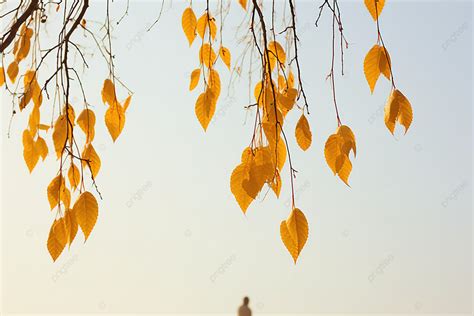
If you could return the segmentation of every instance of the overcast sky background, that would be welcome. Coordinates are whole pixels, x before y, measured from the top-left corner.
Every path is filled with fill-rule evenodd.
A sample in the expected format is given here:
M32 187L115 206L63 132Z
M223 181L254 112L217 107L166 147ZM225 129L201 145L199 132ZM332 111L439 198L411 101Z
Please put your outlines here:
M187 3L167 1L161 21L149 32L145 31L158 14L160 3L132 0L129 16L114 30L117 73L134 92L124 131L114 145L102 121L106 109L100 99L100 88L108 73L98 54L90 60L91 68L83 76L89 98L98 117L95 146L103 162L97 182L105 200L100 201L98 222L85 246L80 232L71 248L53 264L45 246L53 215L49 210L45 188L57 172L57 163L52 155L30 175L22 157L21 133L26 125L27 113L18 114L12 124L11 138L7 138L11 102L2 91L1 259L2 311L8 313L134 313L233 313L244 295L249 295L255 314L292 313L471 313L472 295L472 2L387 1L381 17L382 34L392 59L397 87L411 100L415 119L407 135L390 135L383 122L383 108L390 89L389 82L381 77L372 96L363 74L363 57L376 41L376 27L361 1L341 1L346 34L351 46L345 53L345 76L336 79L342 121L354 130L358 148L349 188L333 176L323 157L323 145L336 128L329 82L324 81L330 66L330 14L326 11L318 29L313 26L320 2L300 1L297 6L301 45L300 50L304 84L310 103L313 146L304 154L295 144L293 133L299 112L289 114L286 124L295 168L299 171L296 185L297 206L305 212L310 226L310 236L296 267L279 238L279 223L290 213L288 173L283 173L283 189L279 201L271 194L253 203L244 217L230 191L229 178L251 136L252 125L243 107L248 104L248 83L245 75L228 90L229 72L219 65L223 89L214 120L205 134L194 115L194 104L199 92L188 92L189 74L197 65L198 43L189 48L181 27L181 14ZM245 14L234 0L225 28L224 42L236 58L235 29ZM93 2L86 18L103 20L103 2ZM126 2L113 3L113 17L119 18ZM204 10L204 2L194 1L193 6L198 15ZM125 99L125 89L118 94Z

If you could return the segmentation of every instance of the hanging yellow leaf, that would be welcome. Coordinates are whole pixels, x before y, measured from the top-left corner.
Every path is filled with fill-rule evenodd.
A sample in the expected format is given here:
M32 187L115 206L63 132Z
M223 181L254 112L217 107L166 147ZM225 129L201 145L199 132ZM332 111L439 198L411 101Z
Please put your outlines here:
M199 53L199 57L200 63L205 65L206 67L211 68L214 63L216 59L216 55L213 49L210 44L206 43L204 43L201 47Z
M385 0L364 0L365 4L367 8L374 20L375 21L377 20L381 13L383 9L385 2Z
M295 132L295 136L298 144L302 150L306 151L310 146L312 141L312 135L309 124L304 114L302 114L296 126Z
M75 215L78 224L84 234L86 240L87 240L96 223L98 215L98 204L95 198L91 193L86 191L79 196L73 207L73 211Z
M187 7L184 11L182 15L182 28L186 36L190 46L193 42L196 36L196 32L197 20L194 12L191 7Z
M249 196L255 199L263 187L265 183L269 183L272 182L275 176L275 170L274 166L272 162L272 153L269 147L259 147L254 150L254 155L250 155L250 159L248 159L246 163L248 167L248 178L244 179L242 186Z
M281 222L280 229L280 233L282 241L293 258L295 264L307 240L308 236L308 223L305 216L301 210L294 208L287 219Z
M208 87L211 92L214 99L214 102L217 103L217 99L219 98L221 90L221 84L220 77L218 73L218 72L213 69L210 69L208 80Z
M77 166L73 163L72 163L68 171L68 177L70 185L73 190L76 190L80 183L81 179L81 175L79 170Z
M61 203L62 201L65 208L66 209L70 208L71 196L69 189L64 186L64 189L62 194L61 195Z
M244 10L247 10L247 0L239 0L239 4L241 5Z
M272 182L269 184L271 188L275 194L277 198L279 198L281 190L282 183L281 182L281 178L280 174L278 170L276 170L276 173L274 178Z
M391 133L394 134L396 120L405 127L405 135L408 130L412 122L413 118L412 106L408 100L398 89L394 89L391 93L385 107L385 124Z
M101 161L92 144L90 143L85 146L85 147L82 153L82 159L83 159L82 163L84 168L86 167L89 168L92 174L93 178L96 178L97 175L100 170L101 165Z
M343 125L338 128L336 133L331 135L326 142L324 151L327 164L336 176L336 173L344 183L349 186L348 179L352 169L352 163L350 162L349 155L351 149L356 156L356 146L355 137L349 127Z
M109 79L105 79L103 84L102 93L101 91L102 99L103 103L107 103L111 106L113 106L117 103L117 99L115 90L115 86L113 82Z
M80 114L77 119L77 123L81 129L82 129L86 136L86 143L88 143L92 142L95 136L95 127L96 119L95 115L93 111L89 109L84 109Z
M28 130L23 131L23 156L28 168L30 173L32 172L37 163L39 159L40 155L36 148L33 138Z
M244 189L243 185L244 181L248 179L249 175L249 166L243 162L236 167L233 171L230 180L230 187L233 194L240 207L244 214L245 214L248 207L254 199L248 195L247 191Z
M116 104L116 106L110 106L107 110L105 116L105 123L109 132L114 142L118 138L122 131L124 127L125 123L125 115L124 110L120 104Z
M193 70L190 77L190 81L189 90L191 91L196 87L199 82L201 70L198 68L194 70Z
M206 32L206 30L210 30L211 39L214 40L216 36L217 32L217 26L215 22L215 19L209 15L209 17L207 12L206 12L198 19L196 27L197 32L202 39L204 39Z
M59 116L54 125L53 133L52 137L56 154L58 158L61 156L63 150L66 145L66 139L72 140L72 130L70 124L71 123L68 119L65 114Z
M230 70L231 62L231 55L230 50L222 46L221 46L219 50L219 53L220 57L229 70Z
M352 131L349 127L345 125L340 125L337 130L336 133L341 136L344 142L342 147L341 148L342 152L346 155L349 156L350 150L352 150L355 158L357 152L356 147L356 143L355 136Z
M132 95L129 95L124 101L123 106L124 112L126 112L130 104Z
M66 230L67 244L70 246L73 241L74 240L78 230L78 225L75 214L73 209L68 208L65 212L64 215L64 221Z
M54 221L51 227L47 243L47 247L50 254L54 262L62 252L66 244L68 239L67 237L65 223L63 217Z
M7 70L7 74L11 81L12 82L14 83L18 74L19 70L18 63L15 61L13 61L9 66Z
M30 114L28 124L29 129L32 136L34 137L37 133L39 125L40 117L40 113L39 108L35 106Z
M215 98L212 91L208 89L199 96L196 102L195 109L195 114L204 130L206 131L209 124L215 112L216 107Z
M374 45L371 49L367 54L364 60L364 73L372 93L374 90L379 77L381 73L388 79L390 80L391 76L390 67L390 59L383 46Z
M0 67L0 88L5 82L5 75L3 67Z
M36 151L38 152L44 162L49 152L46 142L42 137L38 136L36 141L35 144Z
M64 177L60 174L54 178L48 186L47 191L48 200L50 205L51 210L52 209L59 204L60 199L61 200L66 188L65 186L65 182Z
M285 66L286 58L286 54L283 48L279 43L275 41L272 41L268 43L269 60L272 71L276 64L277 59L283 68Z

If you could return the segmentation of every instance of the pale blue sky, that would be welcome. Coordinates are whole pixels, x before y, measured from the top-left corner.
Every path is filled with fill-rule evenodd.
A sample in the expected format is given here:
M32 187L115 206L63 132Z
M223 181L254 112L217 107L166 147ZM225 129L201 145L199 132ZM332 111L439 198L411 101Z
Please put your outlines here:
M114 145L101 121L106 110L100 99L100 85L108 73L100 59L94 57L84 77L88 94L99 116L95 144L103 164L97 181L104 198L100 203L99 221L85 246L82 237L53 265L45 245L53 214L49 212L45 188L58 169L52 155L30 175L22 159L21 133L28 117L25 113L15 117L10 140L6 137L10 105L8 98L2 97L2 254L2 312L43 313L62 312L233 313L243 296L249 294L255 313L470 313L472 297L472 2L388 1L380 19L383 36L392 59L397 87L411 100L415 118L408 134L392 136L384 126L382 110L391 86L382 78L372 96L363 75L362 59L376 41L376 28L361 1L342 1L341 6L350 48L345 54L346 75L336 81L342 121L351 127L357 137L358 155L353 164L350 189L333 176L323 157L323 144L336 127L329 83L324 80L330 68L330 16L326 11L318 30L313 25L319 1L298 1L303 77L310 104L313 145L305 154L298 149L292 136L298 113L290 114L286 123L295 167L299 171L296 184L297 204L307 215L311 236L295 267L279 237L279 223L289 215L289 184L286 172L280 201L270 193L264 201L255 201L244 217L229 190L229 178L251 136L251 123L246 123L247 77L232 85L228 98L223 94L218 105L216 117L205 134L194 115L194 104L199 92L187 92L189 74L197 65L197 44L190 49L179 25L185 2L168 3L159 24L149 32L144 31L159 12L159 3L132 1L129 16L114 30L117 73L135 93L127 115L126 129ZM239 47L234 44L235 27L244 15L234 0L223 38L236 58ZM88 14L102 18L100 6L95 1ZM223 87L229 84L228 70L219 67ZM120 17L124 2L114 4L113 16ZM193 1L196 13L204 10L203 2Z

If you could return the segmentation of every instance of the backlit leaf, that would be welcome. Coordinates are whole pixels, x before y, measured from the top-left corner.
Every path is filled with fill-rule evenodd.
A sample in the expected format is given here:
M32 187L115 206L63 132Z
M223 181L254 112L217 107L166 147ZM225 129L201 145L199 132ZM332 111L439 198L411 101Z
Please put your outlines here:
M364 0L365 4L367 8L374 20L374 21L377 20L381 13L383 9L385 2L385 0Z
M229 70L230 70L231 62L231 55L230 50L222 46L221 46L219 50L219 53L220 57Z
M96 119L95 115L93 111L89 109L84 109L80 114L77 119L77 123L84 133L85 133L86 137L86 143L88 143L92 142L95 136L95 127Z
M70 246L73 241L74 240L78 230L78 225L75 214L73 209L67 208L64 214L64 221L66 230L67 244Z
M48 250L54 262L62 252L68 240L67 236L65 223L63 217L54 221L51 227L48 238L47 245Z
M196 68L198 69L193 70L190 77L190 82L189 89L190 91L194 89L197 85L199 83L200 75L201 71L200 68Z
M108 130L114 142L118 137L121 133L124 127L125 123L125 114L123 109L121 105L117 104L116 106L110 106L107 110L105 116L105 122Z
M92 144L91 143L86 145L82 153L82 157L83 161L82 163L84 168L89 168L94 178L96 178L101 166L101 161Z
M364 73L372 93L373 93L374 89L381 73L388 79L390 80L391 76L390 67L390 60L383 46L374 45L371 49L367 54L364 60Z
M239 0L239 3L244 10L247 10L247 0Z
M309 124L304 114L302 114L296 126L295 131L295 135L297 142L301 149L305 151L310 147L312 140L312 135Z
M282 241L293 258L295 264L307 240L308 236L308 223L305 216L301 210L294 208L287 219L281 222L280 229L280 233Z
M112 106L116 105L117 101L116 92L114 83L109 79L105 79L103 85L102 92L101 92L103 103L107 103L111 106Z
M60 174L54 178L48 186L47 191L48 200L50 205L51 210L52 209L59 204L60 199L61 200L65 190L65 182L64 177Z
M190 46L193 42L196 36L196 32L197 20L194 12L191 7L187 7L184 11L182 15L182 28L186 36Z
M23 131L23 156L28 168L31 174L39 159L40 155L40 154L37 150L33 138L28 130Z
M247 193L243 186L244 181L248 179L249 175L249 166L245 163L241 163L234 169L231 175L230 181L230 185L231 191L239 205L244 214L246 213L248 207L254 199Z
M394 89L391 93L385 107L385 114L384 121L385 119L385 124L391 133L394 134L395 124L398 120L398 122L405 127L405 133L407 132L412 122L413 118L412 106L408 100L398 89Z
M15 61L13 61L9 66L7 70L7 74L11 81L12 82L14 83L18 74L19 70L18 63Z
M212 47L208 43L204 43L201 47L199 53L199 57L200 63L205 65L206 67L211 68L214 63L216 59L216 55Z
M46 142L42 137L38 136L36 141L35 144L36 151L38 152L44 162L49 152Z
M70 185L73 190L76 190L79 185L81 180L81 176L80 171L77 166L73 163L72 163L68 171L68 178Z
M87 240L96 223L98 215L98 204L95 198L91 193L86 191L79 196L73 207L73 211L75 215L78 224L84 234L86 240Z
M215 112L216 107L215 98L212 91L208 89L199 96L196 102L195 109L195 114L204 130L206 131L209 124Z

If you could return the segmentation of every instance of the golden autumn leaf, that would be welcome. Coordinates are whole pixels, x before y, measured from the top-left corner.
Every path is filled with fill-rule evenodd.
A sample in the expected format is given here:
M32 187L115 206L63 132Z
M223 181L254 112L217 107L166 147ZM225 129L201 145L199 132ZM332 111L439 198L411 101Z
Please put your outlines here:
M3 67L0 67L0 88L5 82L5 75Z
M67 208L64 214L64 220L66 231L67 244L70 246L73 241L74 240L78 230L78 224L76 218L76 216L73 209Z
M38 152L44 162L49 152L46 142L42 137L38 136L36 141L35 144L36 151Z
M374 45L371 49L367 54L364 60L364 73L372 93L373 93L376 84L381 73L388 79L390 80L391 76L390 65L390 59L388 53L387 55L384 46Z
M413 118L412 106L406 97L397 89L393 89L386 104L384 111L385 111L385 116L384 118L385 124L391 133L394 135L395 125L398 120L398 123L405 127L405 134L406 134L412 122Z
M54 262L59 257L65 247L68 239L66 229L64 218L60 218L55 220L52 225L49 234L47 242L47 247L50 254Z
M207 12L206 12L197 20L196 30L199 35L203 40L207 31L205 30L209 30L210 32L211 39L214 40L217 34L217 26L215 22L215 19L209 15L209 17Z
M98 204L94 196L90 192L86 191L79 196L73 207L73 211L75 215L76 220L79 226L84 234L86 240L87 240L96 223L98 215Z
M231 62L231 55L230 50L222 46L221 46L219 50L219 53L220 57L229 70L230 70Z
M70 185L73 190L76 190L80 183L81 179L81 175L79 170L77 166L73 163L72 163L68 171L68 178Z
M124 101L123 106L124 112L126 112L130 104L132 95L128 95L126 99Z
M71 197L70 190L64 186L64 189L61 195L61 201L65 207L66 209L70 207Z
M54 125L53 133L52 137L56 154L58 158L61 156L63 150L66 145L67 138L72 139L72 130L70 126L70 122L64 113L59 116Z
M213 69L210 69L209 73L208 82L207 82L209 90L212 92L212 97L214 98L214 102L216 103L218 98L219 98L221 90L221 84L220 77L218 73L218 72Z
M247 0L238 0L239 2L239 3L244 10L247 10Z
M95 136L95 127L96 119L95 115L93 111L89 109L84 109L80 114L77 119L77 123L84 133L85 133L86 137L86 143L88 143L92 142Z
M23 131L23 156L28 168L30 173L32 172L38 161L40 156L40 154L37 150L33 138L28 130Z
M352 170L352 164L349 158L349 154L351 149L356 156L356 143L354 134L349 127L342 125L337 129L336 133L331 135L326 142L324 151L327 164L336 176L336 173L344 183L349 186L348 179Z
M114 106L110 106L107 110L105 116L105 123L108 130L114 142L115 142L121 133L124 127L126 118L125 117L124 108L118 103Z
M199 82L201 72L200 68L196 68L198 69L193 70L190 77L190 81L189 90L191 91L196 87Z
M18 62L14 61L8 66L7 70L7 74L10 80L14 83L18 74L19 70Z
M90 143L85 146L85 147L82 153L82 159L83 159L82 163L84 168L89 168L92 174L93 178L96 178L101 166L101 161L92 144Z
M214 63L216 59L216 55L213 49L210 44L206 43L204 43L201 47L199 51L199 59L200 63L205 65L206 67L211 68Z
M302 114L296 126L295 131L295 135L297 142L301 149L305 151L310 147L312 140L312 135L309 124L304 114Z
M281 178L280 174L278 170L276 170L276 173L274 178L272 182L268 183L275 194L277 198L279 198L281 190L282 183L281 182Z
M306 218L303 212L295 207L287 219L282 221L280 225L280 233L282 241L294 260L295 264L307 240L308 236L308 223Z
M248 207L254 199L247 193L243 186L244 181L248 179L249 175L249 166L243 162L236 167L233 171L230 178L230 185L231 191L244 214L245 214Z
M39 108L35 106L30 114L28 123L28 127L32 136L34 137L37 133L39 126L40 117L40 113Z
M59 203L62 199L62 196L66 193L64 193L66 188L65 186L65 182L64 178L61 174L53 178L53 179L50 183L47 188L47 195L51 210L52 209L59 204Z
M267 47L269 54L269 60L271 68L272 69L275 67L277 59L283 68L284 67L286 60L286 54L283 48L279 43L275 41L272 41L268 43L268 47Z
M102 98L103 103L107 103L111 106L114 106L117 102L115 87L114 83L109 79L105 79L107 80L104 80L103 87L101 92Z
M249 159L245 162L248 167L248 177L244 179L242 185L247 194L254 199L255 199L263 187L265 183L273 181L275 174L275 168L272 162L272 153L269 147L259 147L254 150L254 154L249 156Z
M215 97L210 89L207 89L204 93L200 94L196 102L195 109L195 114L204 130L205 132L215 112L216 106Z
M385 0L364 0L366 6L369 12L375 21L377 20L381 13L383 9L385 2Z
M190 46L191 46L196 36L196 32L197 20L194 12L191 7L187 7L184 11L182 15L182 28L188 41Z

